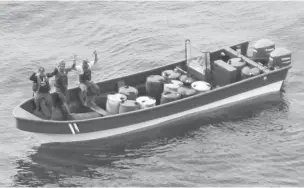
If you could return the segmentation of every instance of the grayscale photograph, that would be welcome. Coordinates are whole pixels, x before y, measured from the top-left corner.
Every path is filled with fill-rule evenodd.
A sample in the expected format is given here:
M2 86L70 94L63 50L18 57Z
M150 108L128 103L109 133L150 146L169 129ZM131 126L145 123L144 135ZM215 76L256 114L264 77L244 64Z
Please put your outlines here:
M111 0L9 1L0 0L0 67L3 71L0 76L0 148L0 187L274 187L304 187L304 65L300 56L304 54L304 1L227 1L181 0L171 1Z

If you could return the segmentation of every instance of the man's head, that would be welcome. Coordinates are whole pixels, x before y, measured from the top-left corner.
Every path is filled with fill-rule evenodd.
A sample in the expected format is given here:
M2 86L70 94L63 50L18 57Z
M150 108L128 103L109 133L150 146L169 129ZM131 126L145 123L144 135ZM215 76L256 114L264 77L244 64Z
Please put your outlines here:
M45 76L45 69L42 67L41 66L38 70L39 75L41 76Z
M82 67L84 72L90 71L89 70L89 64L88 60L83 60Z
M58 66L58 67L60 71L64 71L65 69L65 62L63 61L61 61Z

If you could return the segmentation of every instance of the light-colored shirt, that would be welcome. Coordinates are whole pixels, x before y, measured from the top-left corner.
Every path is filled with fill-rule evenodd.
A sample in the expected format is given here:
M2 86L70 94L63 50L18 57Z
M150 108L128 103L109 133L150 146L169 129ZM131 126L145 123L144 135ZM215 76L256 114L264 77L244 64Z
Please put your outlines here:
M76 68L76 72L78 75L82 75L84 72L82 66L82 64L75 67ZM95 63L94 59L93 61L89 62L88 65L89 69L91 69L91 68Z

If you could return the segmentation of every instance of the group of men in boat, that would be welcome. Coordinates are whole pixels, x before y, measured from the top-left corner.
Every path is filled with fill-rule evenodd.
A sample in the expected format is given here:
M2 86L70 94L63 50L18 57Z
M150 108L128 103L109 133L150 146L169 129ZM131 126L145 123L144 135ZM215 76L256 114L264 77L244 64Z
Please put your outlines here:
M73 63L71 67L66 67L65 61L61 61L58 65L51 73L47 73L43 67L39 67L38 72L33 73L30 77L30 80L33 81L33 94L35 106L35 114L41 109L41 101L44 100L49 113L43 114L46 119L50 119L52 115L52 109L54 105L50 92L51 86L50 88L49 78L55 76L55 94L60 101L65 112L66 117L70 115L70 111L68 105L68 72L75 70L78 75L79 79L80 97L80 102L86 107L89 101L94 101L95 97L100 94L100 89L97 84L91 81L91 69L93 65L97 63L98 59L97 53L98 52L94 51L94 60L90 62L87 59L82 61L81 65L76 66L76 56L74 55ZM92 92L93 96L88 102L87 92L89 91Z

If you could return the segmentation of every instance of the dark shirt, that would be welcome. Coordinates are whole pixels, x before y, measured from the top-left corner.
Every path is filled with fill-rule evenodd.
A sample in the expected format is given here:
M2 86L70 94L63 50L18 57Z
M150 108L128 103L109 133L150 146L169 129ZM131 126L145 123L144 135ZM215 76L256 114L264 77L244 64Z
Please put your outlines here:
M53 71L53 72L45 74L49 77L51 77L55 76L55 82L54 86L58 89L65 93L67 91L68 87L68 72L72 70L72 68L67 68L62 72L59 71L58 68L55 68Z
M86 82L87 81L91 81L91 70L89 70L83 73L84 74L79 75L79 82L82 83Z
M79 82L82 83L86 82L87 81L91 81L91 72L92 74L91 68L97 61L97 59L95 59L95 60L89 63L88 64L89 68L88 66L89 70L85 71L84 71L82 66L84 65L80 65L76 66L76 71L79 76Z
M44 93L48 93L50 90L50 86L49 82L47 78L48 77L47 75L44 77L40 76L40 78L41 82L39 83L38 84L38 79L36 75L36 73L33 73L30 77L29 79L34 82L33 84L37 85L34 87L33 85L33 90L35 91L38 89L38 85L40 85L39 91L37 92Z

